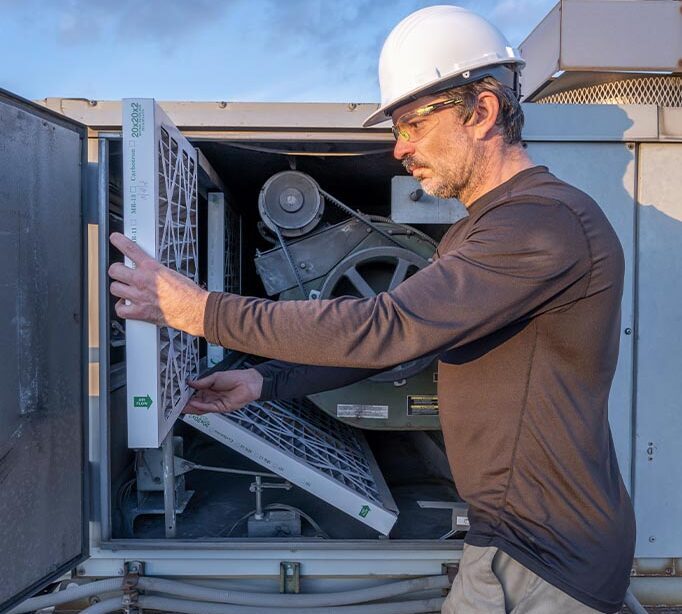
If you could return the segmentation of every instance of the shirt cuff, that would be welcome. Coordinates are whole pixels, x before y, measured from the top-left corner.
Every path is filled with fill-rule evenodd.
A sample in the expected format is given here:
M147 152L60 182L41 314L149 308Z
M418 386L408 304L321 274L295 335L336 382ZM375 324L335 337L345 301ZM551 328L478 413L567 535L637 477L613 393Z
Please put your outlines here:
M261 393L258 399L260 401L266 401L275 400L275 377L265 363L253 367L256 371L260 373L263 379Z
M223 293L217 292L210 292L206 303L204 315L204 330L206 341L215 345L222 345L218 335L218 311L221 297Z

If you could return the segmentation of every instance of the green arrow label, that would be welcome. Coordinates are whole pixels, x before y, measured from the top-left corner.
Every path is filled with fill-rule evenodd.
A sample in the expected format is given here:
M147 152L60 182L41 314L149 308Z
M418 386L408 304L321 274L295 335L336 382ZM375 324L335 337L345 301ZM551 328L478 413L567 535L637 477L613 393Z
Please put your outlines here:
M359 513L360 516L364 518L367 516L370 511L370 507L366 505L364 505L361 509Z
M147 395L145 396L134 396L133 400L134 402L134 407L139 408L150 408L153 403L151 396Z

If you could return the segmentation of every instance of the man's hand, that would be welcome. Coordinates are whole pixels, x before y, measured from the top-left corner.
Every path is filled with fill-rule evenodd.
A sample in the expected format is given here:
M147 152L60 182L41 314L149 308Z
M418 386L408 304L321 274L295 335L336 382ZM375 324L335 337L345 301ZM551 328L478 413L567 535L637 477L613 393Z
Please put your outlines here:
M198 390L188 402L182 413L195 414L201 414L213 412L223 413L236 410L259 398L262 390L263 377L256 369L247 369L243 370L234 370L214 373L202 379L188 382L190 386Z
M135 264L135 268L128 267L121 263L113 263L109 269L109 275L114 280L110 287L111 293L120 299L116 304L115 309L119 317L146 321L160 326L164 325L187 332L195 336L204 336L204 313L209 293L201 288L185 276L164 266L147 254L135 243L120 233L112 233L109 241Z

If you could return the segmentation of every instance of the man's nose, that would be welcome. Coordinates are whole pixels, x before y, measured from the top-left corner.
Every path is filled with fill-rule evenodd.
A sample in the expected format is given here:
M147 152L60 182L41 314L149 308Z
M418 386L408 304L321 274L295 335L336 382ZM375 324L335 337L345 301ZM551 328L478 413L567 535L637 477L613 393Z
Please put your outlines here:
M407 156L413 154L415 149L413 144L406 140L401 137L399 137L396 142L394 147L393 154L397 160L401 160Z

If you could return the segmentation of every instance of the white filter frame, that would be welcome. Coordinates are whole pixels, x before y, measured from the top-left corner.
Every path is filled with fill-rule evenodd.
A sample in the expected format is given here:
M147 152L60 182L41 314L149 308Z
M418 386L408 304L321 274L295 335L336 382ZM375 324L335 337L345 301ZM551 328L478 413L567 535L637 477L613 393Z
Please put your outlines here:
M197 209L198 205L197 162L196 151L154 100L155 99L123 99L123 155L124 233L150 254L167 266L184 274L194 281L198 281ZM175 329L127 319L126 327L127 406L128 442L129 448L158 448L172 427L192 392L186 381L199 375L199 339Z

